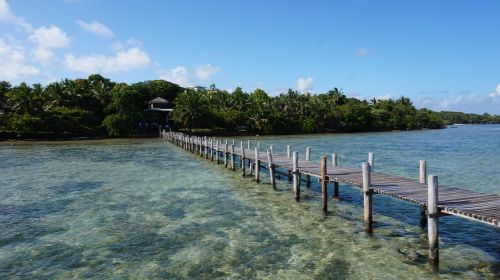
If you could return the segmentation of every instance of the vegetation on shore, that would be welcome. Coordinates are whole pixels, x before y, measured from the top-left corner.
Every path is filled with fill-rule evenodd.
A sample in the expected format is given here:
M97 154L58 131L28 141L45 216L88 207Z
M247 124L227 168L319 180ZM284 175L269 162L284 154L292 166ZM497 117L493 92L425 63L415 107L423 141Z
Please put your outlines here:
M442 127L445 123L500 123L500 116L468 114L453 112L434 112L427 109L416 109L409 98L401 97L395 100L360 100L348 97L338 88L319 94L303 94L293 90L271 97L263 90L257 89L250 93L243 92L240 87L231 92L216 89L214 84L207 90L195 91L164 80L154 80L130 84L113 82L97 74L84 79L67 79L44 86L37 84L30 86L25 83L13 86L8 82L0 82L0 131L10 131L21 137L106 136L122 136L138 133L138 124L144 121L149 100L159 97L169 100L174 106L171 125L177 129L205 129L235 133L281 134L296 133L406 130Z

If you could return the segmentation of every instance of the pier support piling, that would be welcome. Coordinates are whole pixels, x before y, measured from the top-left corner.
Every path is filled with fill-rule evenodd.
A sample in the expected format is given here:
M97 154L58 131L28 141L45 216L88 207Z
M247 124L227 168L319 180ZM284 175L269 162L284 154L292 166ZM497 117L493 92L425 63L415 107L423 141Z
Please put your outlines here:
M371 184L371 180L370 169L369 163L365 162L362 165L363 186L364 206L364 218L365 232L370 233L372 233L373 229L372 224L372 192L370 188Z
M228 144L226 139L224 150L224 167L227 168L228 164Z
M370 169L370 172L374 172L374 153L370 152L368 155L368 161Z
M230 149L231 156L230 154L231 160L231 168L234 172L235 168L235 155L234 146L236 145L232 144L231 145L231 151Z
M333 184L334 184L333 189L333 197L338 198L339 196L339 184L336 180ZM332 153L332 165L333 169L332 175L334 171L335 173L335 171L337 167L337 155L336 153Z
M255 149L255 168L254 166L255 172L255 179L258 184L260 181L260 165L259 154L259 150L257 146Z
M328 201L327 184L327 180L326 176L327 170L327 165L326 160L327 162L327 158L326 156L322 156L321 159L321 176L322 196L322 210L325 212L327 212L328 208Z
M419 165L420 163L419 170L419 182L422 184L426 184L427 171L426 170L426 161L424 160L420 160ZM422 204L419 209L420 215L420 226L423 228L427 226L427 216L426 211L427 213L427 208L426 206Z
M293 187L295 199L298 201L300 200L300 176L298 168L298 152L294 151L293 154L293 167L292 171L293 177Z
M439 213L438 208L438 177L434 175L429 175L428 180L428 219L428 228L429 250L429 254L428 258L429 264L432 270L436 271L438 269L439 261L439 252L438 217Z
M239 164L240 169L243 169L244 161L244 150L243 141L240 141L240 158L239 162L240 166Z
M270 182L273 189L274 190L276 190L276 183L274 173L274 168L275 170L274 164L272 158L272 150L268 149L267 152L268 166L270 177Z
M306 147L306 161L310 161L311 149L311 147ZM306 187L310 189L311 183L310 175L306 175Z

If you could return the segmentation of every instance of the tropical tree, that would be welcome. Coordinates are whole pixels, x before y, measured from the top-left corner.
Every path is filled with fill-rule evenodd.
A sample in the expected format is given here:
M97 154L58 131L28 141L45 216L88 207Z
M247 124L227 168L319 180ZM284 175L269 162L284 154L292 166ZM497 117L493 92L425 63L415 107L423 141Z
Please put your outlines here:
M208 115L209 109L206 98L202 95L192 90L186 90L185 92L180 94L175 101L175 106L173 112L172 119L179 125L190 129L196 127L203 127L206 123Z

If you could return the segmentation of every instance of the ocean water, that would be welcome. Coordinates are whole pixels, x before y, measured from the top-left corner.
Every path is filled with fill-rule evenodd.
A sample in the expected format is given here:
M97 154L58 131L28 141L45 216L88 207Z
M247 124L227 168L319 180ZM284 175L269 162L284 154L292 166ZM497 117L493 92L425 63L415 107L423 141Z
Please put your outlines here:
M158 139L140 140L112 140L49 142L0 142L0 279L160 279L490 279L500 278L500 229L454 217L440 218L440 271L432 274L427 265L427 231L419 227L418 206L382 196L374 196L374 233L370 237L363 230L361 190L344 185L340 185L340 199L330 198L328 214L321 212L319 185L315 182L310 189L303 188L302 201L293 200L292 185L286 180L277 180L278 191L272 191L265 170L259 185L253 179L196 156ZM418 160L427 159L429 174L438 174L440 183L490 193L500 193L500 165L497 160L500 149L500 125L479 125L437 130L402 132L252 137L235 139L260 141L263 149L272 143L276 152L284 154L287 143L303 157L307 146L312 146L312 160L319 160L320 155L336 152L342 166L358 166L367 159L367 152L375 152L375 169L418 179Z

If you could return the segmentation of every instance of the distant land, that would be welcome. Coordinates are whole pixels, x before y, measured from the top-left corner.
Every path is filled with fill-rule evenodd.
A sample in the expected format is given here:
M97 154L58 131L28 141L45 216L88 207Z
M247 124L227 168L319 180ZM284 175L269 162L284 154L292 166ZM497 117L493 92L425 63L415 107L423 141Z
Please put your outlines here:
M164 80L153 80L130 84L114 82L98 74L94 74L85 79L67 79L44 86L37 84L30 85L23 83L13 87L8 81L0 81L0 138L61 138L143 136L157 134L160 128L197 131L207 134L279 134L378 131L432 129L441 128L448 124L475 124L500 123L500 116L487 114L469 114L458 112L435 112L425 108L417 109L409 98L402 96L396 99L383 99L361 100L346 96L342 90L337 88L318 94L301 93L292 89L275 96L271 96L263 90L258 88L248 93L238 87L233 92L217 89L216 86L186 88Z

